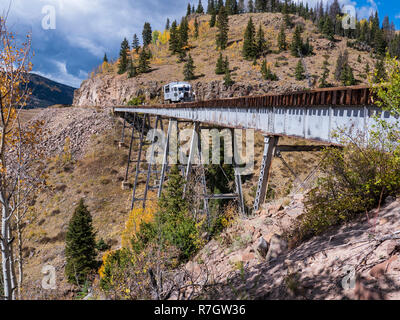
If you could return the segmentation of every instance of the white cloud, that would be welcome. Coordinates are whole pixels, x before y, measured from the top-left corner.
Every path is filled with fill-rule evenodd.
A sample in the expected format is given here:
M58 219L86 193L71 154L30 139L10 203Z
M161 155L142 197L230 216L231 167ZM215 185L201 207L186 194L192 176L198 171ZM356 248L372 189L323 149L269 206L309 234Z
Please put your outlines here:
M398 13L395 17L396 19L400 19L400 13Z
M67 69L67 63L64 61L55 61L55 60L51 62L55 65L57 71L51 73L47 73L38 71L33 72L35 73L42 76L50 79L54 81L66 84L71 86L77 88L80 86L81 82L87 78L87 72L86 72L82 70L79 71L79 77L77 77L69 73Z

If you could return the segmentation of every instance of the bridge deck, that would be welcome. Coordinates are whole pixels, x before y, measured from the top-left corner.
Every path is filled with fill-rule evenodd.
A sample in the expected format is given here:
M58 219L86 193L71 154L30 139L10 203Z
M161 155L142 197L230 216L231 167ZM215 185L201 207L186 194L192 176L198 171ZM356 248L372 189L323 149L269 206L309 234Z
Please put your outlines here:
M339 143L332 136L333 132L342 128L346 128L366 134L374 121L373 116L378 114L381 118L385 118L389 122L393 123L397 120L388 112L381 112L373 103L373 97L369 88L364 86L357 86L353 87L345 87L313 90L277 95L268 95L249 97L218 99L176 104L129 106L114 107L115 114L134 113L143 113L191 121L196 121L226 127L254 129L268 135L279 135L296 137L333 143Z

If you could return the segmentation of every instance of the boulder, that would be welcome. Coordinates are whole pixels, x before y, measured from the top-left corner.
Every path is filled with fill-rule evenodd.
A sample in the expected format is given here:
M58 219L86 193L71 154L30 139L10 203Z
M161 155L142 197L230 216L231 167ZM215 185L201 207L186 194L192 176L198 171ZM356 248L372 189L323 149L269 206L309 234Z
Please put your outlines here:
M269 245L262 236L258 239L258 243L256 247L256 252L264 259L265 259L268 253Z
M269 244L269 248L268 252L266 256L266 261L271 261L269 260L275 259L285 252L287 251L288 245L287 241L285 240L280 236L276 234L272 236L272 237Z

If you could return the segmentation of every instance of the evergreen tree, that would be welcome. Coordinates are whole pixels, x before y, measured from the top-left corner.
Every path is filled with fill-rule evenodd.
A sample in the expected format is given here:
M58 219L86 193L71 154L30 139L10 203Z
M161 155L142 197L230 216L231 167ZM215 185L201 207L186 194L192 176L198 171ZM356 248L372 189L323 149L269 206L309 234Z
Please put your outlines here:
M188 46L188 42L189 34L188 35L189 29L188 21L186 18L182 18L181 25L180 23L179 30L179 50L183 50Z
M211 14L211 16L209 24L211 28L215 27L216 23L216 13L215 9L212 9Z
M266 1L264 0L255 0L255 8L256 12L265 12L266 10Z
M265 34L262 28L262 26L260 23L256 36L255 41L257 56L264 55L268 49L268 45L266 40L265 38Z
M164 28L168 31L170 28L170 20L171 19L167 18L166 27Z
M150 23L146 22L144 25L143 32L142 31L143 41L143 46L145 47L151 44L152 38L152 29Z
M192 4L188 3L186 16L190 16L192 12L191 9L192 11L191 5Z
M219 12L222 6L224 6L224 1L222 0L216 0L216 4L215 7L216 13L220 13Z
M379 83L385 80L386 80L387 76L385 68L385 64L383 59L378 59L376 62L374 70L373 82L375 83Z
M341 81L344 86L351 86L355 84L356 83L352 69L348 63L346 63L343 68L343 70L341 76Z
M272 72L270 67L267 63L266 60L264 60L261 67L261 73L264 80L277 81L278 79L277 75Z
M183 74L184 76L184 80L187 81L195 79L194 71L195 69L194 62L190 54L189 54L187 63L184 65Z
M227 46L228 39L229 23L229 19L226 10L224 6L221 6L220 10L218 14L217 25L218 31L217 35L216 40L217 49L225 50Z
M199 0L198 9L197 7L196 13L199 14L204 14L204 10L201 0Z
M342 74L346 65L348 65L348 51L346 50L345 49L344 53L340 52L338 57L337 60L335 72L334 76L336 81L340 81L342 78Z
M199 35L199 24L197 18L195 18L194 25L195 30L194 31L194 35L195 39L197 39Z
M383 30L382 30L378 28L375 33L374 38L374 46L376 53L383 56L386 52L387 44L385 39Z
M323 72L321 77L319 81L320 83L319 87L322 88L326 88L330 86L327 81L330 72L328 66L329 66L328 57L325 57L325 59L323 63L323 69L322 67Z
M290 49L293 56L298 57L299 57L299 51L300 53L303 49L303 41L301 35L302 31L300 26L296 26L293 37Z
M214 10L215 12L215 7L214 0L208 0L207 13L208 14L210 14L211 15Z
M150 52L147 52L145 48L143 48L141 52L139 57L138 68L138 72L142 73L146 73L150 71Z
M249 0L248 3L248 12L250 13L254 13L255 11L254 4L253 0Z
M224 74L225 72L225 66L223 57L222 52L221 52L216 64L215 74L216 73L218 75Z
M255 27L251 16L250 18L245 31L244 38L242 53L244 58L250 60L250 59L254 59L257 55L257 49L255 39Z
M173 21L172 25L171 26L170 31L169 50L173 53L171 54L175 54L179 52L179 43L180 41L179 34L176 21Z
M134 64L131 58L130 60L128 70L128 77L131 78L136 77L138 75L138 71L136 66Z
M331 20L329 16L326 16L322 29L322 33L331 41L334 41L334 28Z
M83 199L81 199L69 223L68 230L66 236L66 245L65 252L66 260L65 273L69 282L74 284L81 285L86 281L88 276L96 266L96 253L95 246L96 248L95 233L92 224L92 218L90 213L84 203Z
M282 26L279 34L278 35L278 47L280 52L285 51L287 50L287 46L285 30L284 26Z
M120 57L119 64L119 68L118 73L121 74L125 73L127 71L128 63L128 51L130 50L129 45L129 44L126 38L125 37L123 41L121 44Z
M370 72L370 66L368 62L365 67L365 70L364 70L367 76L368 76L368 75Z
M238 14L246 13L245 12L245 5L244 0L239 0L238 3Z
M305 79L305 72L303 64L301 60L299 60L296 67L295 72L295 76L296 80L300 81Z
M234 83L234 81L232 80L229 68L226 68L225 72L224 81L224 85L227 87L229 87L233 85Z
M104 62L108 63L108 58L106 52L103 59L103 63Z
M134 33L132 45L132 50L133 48L136 52L137 54L139 51L140 45L138 36L135 34Z

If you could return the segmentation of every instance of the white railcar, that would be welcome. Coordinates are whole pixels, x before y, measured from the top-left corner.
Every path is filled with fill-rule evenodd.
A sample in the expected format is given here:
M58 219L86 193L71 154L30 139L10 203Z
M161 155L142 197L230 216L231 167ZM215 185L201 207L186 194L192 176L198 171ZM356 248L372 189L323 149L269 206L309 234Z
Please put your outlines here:
M164 86L164 101L168 103L172 103L187 102L194 101L195 97L195 95L190 84L186 82L172 82Z

